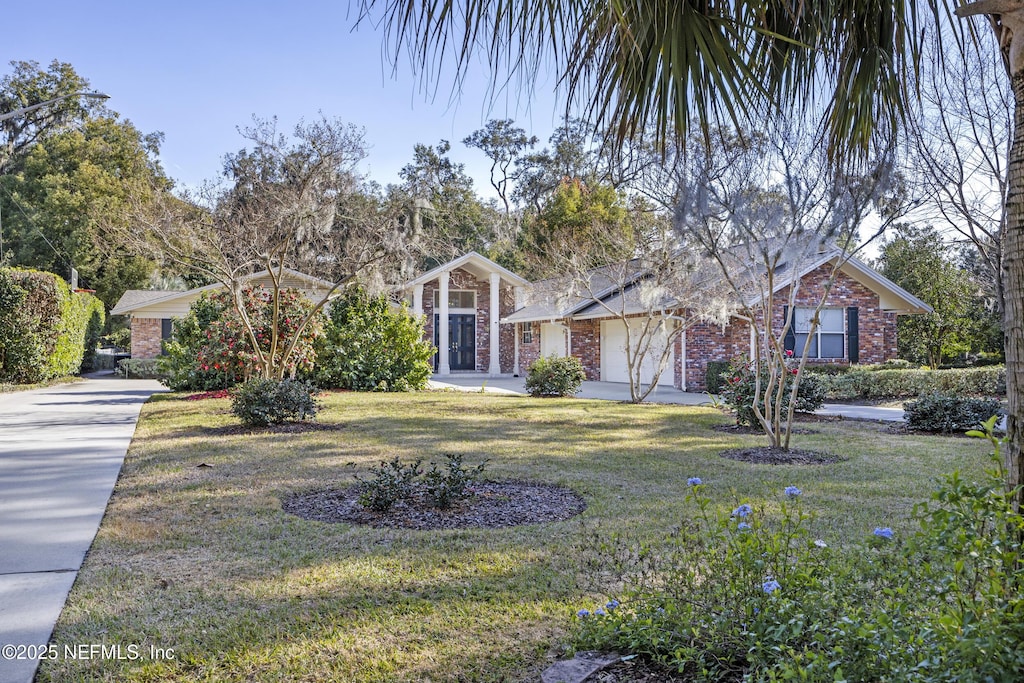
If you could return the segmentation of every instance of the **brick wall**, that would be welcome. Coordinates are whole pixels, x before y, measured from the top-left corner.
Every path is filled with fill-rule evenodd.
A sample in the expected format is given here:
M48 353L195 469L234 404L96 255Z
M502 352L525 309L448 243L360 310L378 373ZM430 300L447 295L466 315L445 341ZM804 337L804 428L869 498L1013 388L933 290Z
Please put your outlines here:
M536 322L519 323L520 344L519 342L519 369L521 374L525 376L528 371L530 366L540 357L540 323ZM523 343L521 334L527 330L531 331L531 343Z
M600 320L583 320L581 321L569 321L571 344L571 354L580 359L588 380L600 380L601 355L600 342Z
M896 315L880 310L878 295L849 276L840 272L826 302L826 308L858 307L859 337L859 363L880 363L896 357ZM706 362L710 360L730 360L739 356L750 354L750 334L748 323L735 319L725 328L715 324L699 323L690 328L686 335L686 389L701 390L705 387ZM832 266L825 265L806 275L801 282L795 302L798 307L817 306L823 286L829 275ZM787 287L776 295L772 315L773 330L780 331L784 325L784 308L787 304L789 292ZM838 359L809 359L807 363L824 364L847 364L848 358ZM676 367L677 378L681 379L682 367Z
M469 272L458 268L450 274L449 290L468 290L476 292L475 327L475 371L487 372L490 364L490 285L489 278L479 279ZM514 365L514 325L499 325L499 363L501 373L511 373ZM438 280L424 283L423 296L423 312L426 317L425 326L425 339L432 344L434 339L434 292L440 289ZM514 290L510 287L502 287L499 293L499 316L511 313L514 309ZM438 346L446 348L447 344L441 341Z
M131 354L133 358L138 359L154 358L160 355L161 349L162 320L157 318L133 318L131 320Z

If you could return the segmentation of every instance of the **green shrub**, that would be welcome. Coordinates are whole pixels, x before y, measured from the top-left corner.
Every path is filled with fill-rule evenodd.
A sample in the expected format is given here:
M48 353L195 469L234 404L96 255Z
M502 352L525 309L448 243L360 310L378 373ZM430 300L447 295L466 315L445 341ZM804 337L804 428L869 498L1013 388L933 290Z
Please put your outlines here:
M414 490L414 481L422 473L421 458L408 465L403 465L398 457L390 461L382 461L379 466L373 470L374 475L372 479L366 480L356 477L360 481L362 488L358 501L362 506L380 512L386 512L398 501L412 497Z
M447 472L443 472L438 468L436 463L431 462L431 468L424 474L423 488L427 501L434 507L441 509L449 509L453 503L468 498L471 494L469 486L484 471L486 463L481 463L471 470L466 470L462 464L462 456L457 454L448 454Z
M0 295L11 308L6 308L0 326L0 344L4 345L0 376L5 381L32 383L79 373L95 351L104 313L102 303L90 294L82 292L72 293L67 284L58 276L40 271L8 269L0 285Z
M759 426L754 407L755 402L764 415L765 407L764 393L768 387L769 373L765 367L760 371L760 390L755 398L757 376L754 371L752 363L743 358L731 362L721 394L722 400L736 413L737 425ZM825 394L823 386L818 375L806 373L802 376L798 389L795 411L810 413L816 411L824 404ZM788 411L792 388L797 368L797 362L791 359L781 371L785 377L782 402L776 408L784 414Z
M25 305L28 294L18 283L8 269L0 269L0 381L12 383L32 383L41 381L45 357L45 349L41 339L33 330L34 324Z
M691 477L687 500L698 507L686 528L653 545L595 534L593 547L580 547L575 555L624 580L622 592L577 613L574 647L645 655L696 681L895 681L920 683L1024 680L1024 571L1020 562L1024 517L1013 508L1013 492L1006 492L996 444L995 467L983 484L967 484L955 473L947 477L930 502L914 509L921 531L907 539L885 526L877 527L852 548L834 550L808 533L799 490L790 486L763 510L745 503L718 515L710 487Z
M430 469L423 475L422 458L404 466L397 457L390 461L382 461L373 471L373 478L366 480L357 476L362 488L358 500L361 506L380 512L387 512L400 500L419 498L429 505L441 509L449 509L453 503L471 497L470 485L484 470L486 461L469 470L463 467L462 456L448 454L447 471L442 471L434 461L430 463Z
M930 432L953 433L976 429L985 421L994 415L1001 415L1003 410L998 400L990 398L972 398L934 392L923 395L919 399L904 403L906 425L911 429Z
M1005 395L1006 389L1005 367L999 366L942 370L918 369L893 369L880 366L856 366L844 374L832 376L819 376L828 397L836 400L912 398L931 392L947 393L962 396L994 396Z
M258 378L249 380L235 387L231 393L231 412L246 425L261 427L280 423L315 419L318 407L314 397L314 388L308 382L290 379L278 380Z
M158 359L138 359L126 358L117 362L115 373L125 378L136 379L163 379L162 371L159 368Z
M722 376L729 371L730 365L730 361L708 361L706 366L705 375L705 389L708 394L720 394L725 387L727 379Z
M404 306L397 308L384 296L371 296L359 287L350 287L340 298L332 303L324 336L317 342L315 380L320 387L348 389L358 391L383 391L388 392L418 390L425 388L432 371L430 360L434 352L434 347L423 339L424 331L422 318L411 316Z
M525 383L525 388L530 395L536 397L558 397L573 396L580 391L582 383L587 378L580 360L574 356L538 358L529 368Z

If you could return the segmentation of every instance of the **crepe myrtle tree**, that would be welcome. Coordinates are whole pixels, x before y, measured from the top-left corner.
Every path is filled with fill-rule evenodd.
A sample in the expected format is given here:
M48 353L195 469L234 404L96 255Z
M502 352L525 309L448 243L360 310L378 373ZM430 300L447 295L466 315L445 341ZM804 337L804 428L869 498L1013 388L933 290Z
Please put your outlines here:
M657 386L663 373L670 370L669 365L675 344L687 328L700 321L727 322L731 308L729 293L712 267L700 257L700 253L681 242L673 230L671 216L641 198L633 198L624 208L628 228L620 224L604 224L596 219L587 231L584 240L577 231L552 231L548 260L560 275L549 281L560 310L570 312L586 310L623 323L625 338L623 346L632 403L642 403Z
M165 192L155 206L141 207L134 219L142 229L133 235L134 244L162 261L175 264L222 285L229 294L254 353L255 376L282 380L295 357L305 331L339 289L356 278L371 285L396 271L406 260L405 207L388 202L363 183L354 169L365 154L363 132L348 124L322 117L312 122L297 124L290 137L279 132L276 120L255 119L252 126L239 130L250 146L225 157L223 176L219 180L205 183L199 190L175 196ZM243 301L253 275L265 273L269 279L269 341L257 339L256 325ZM284 325L281 301L297 272L310 278L302 287L313 303L296 324Z
M907 209L894 171L891 152L865 163L859 175L838 172L821 147L798 129L780 126L759 134L718 129L712 133L713 147L693 143L673 159L677 228L715 263L737 306L736 316L750 325L752 337L753 413L773 448L788 449L802 374L816 340L825 306L841 268ZM811 296L802 285L804 274L821 268L821 290ZM872 233L860 241L859 230L872 213L877 221ZM778 325L780 304L785 313Z

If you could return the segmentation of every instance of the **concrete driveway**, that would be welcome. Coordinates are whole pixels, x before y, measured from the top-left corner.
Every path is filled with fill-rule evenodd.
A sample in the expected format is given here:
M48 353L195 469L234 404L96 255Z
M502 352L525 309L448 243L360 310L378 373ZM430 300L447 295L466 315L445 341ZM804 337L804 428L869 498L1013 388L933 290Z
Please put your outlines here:
M39 646L45 646L100 523L134 431L142 404L155 392L164 390L156 381L116 379L110 374L76 383L29 391L0 394L0 683L27 683L33 680L39 659Z
M525 394L525 377L506 377L490 378L476 374L466 374L462 375L434 376L430 383L431 388L467 391L484 391L496 393ZM888 421L903 421L905 412L900 408L893 408L835 403L827 403L816 413L822 415L841 415L845 418ZM630 401L629 384L612 382L584 381L578 398L623 401ZM688 405L710 405L713 399L706 393L686 392L670 387L659 387L647 397L645 402Z

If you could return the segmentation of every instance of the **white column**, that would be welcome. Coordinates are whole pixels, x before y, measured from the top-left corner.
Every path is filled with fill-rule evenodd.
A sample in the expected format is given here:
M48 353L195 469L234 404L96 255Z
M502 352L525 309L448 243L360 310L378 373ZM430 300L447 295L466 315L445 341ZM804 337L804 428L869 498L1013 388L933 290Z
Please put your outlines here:
M439 275L439 297L438 324L438 374L443 376L451 374L449 349L451 344L449 326L449 290L450 272L446 271Z
M522 323L514 323L514 348L513 371L513 375L517 377L520 375L519 359L520 355L520 336L522 333ZM531 325L533 323L525 323Z
M500 333L499 324L500 312L499 308L500 304L500 273L490 273L490 280L489 347L490 356L488 373L492 376L500 375L500 360L499 349Z
M681 382L680 387L682 391L687 391L687 380L686 376L687 368L687 331L685 327L684 329L680 336L681 336Z
M423 315L423 296L424 284L419 284L414 286L412 308L412 315Z

